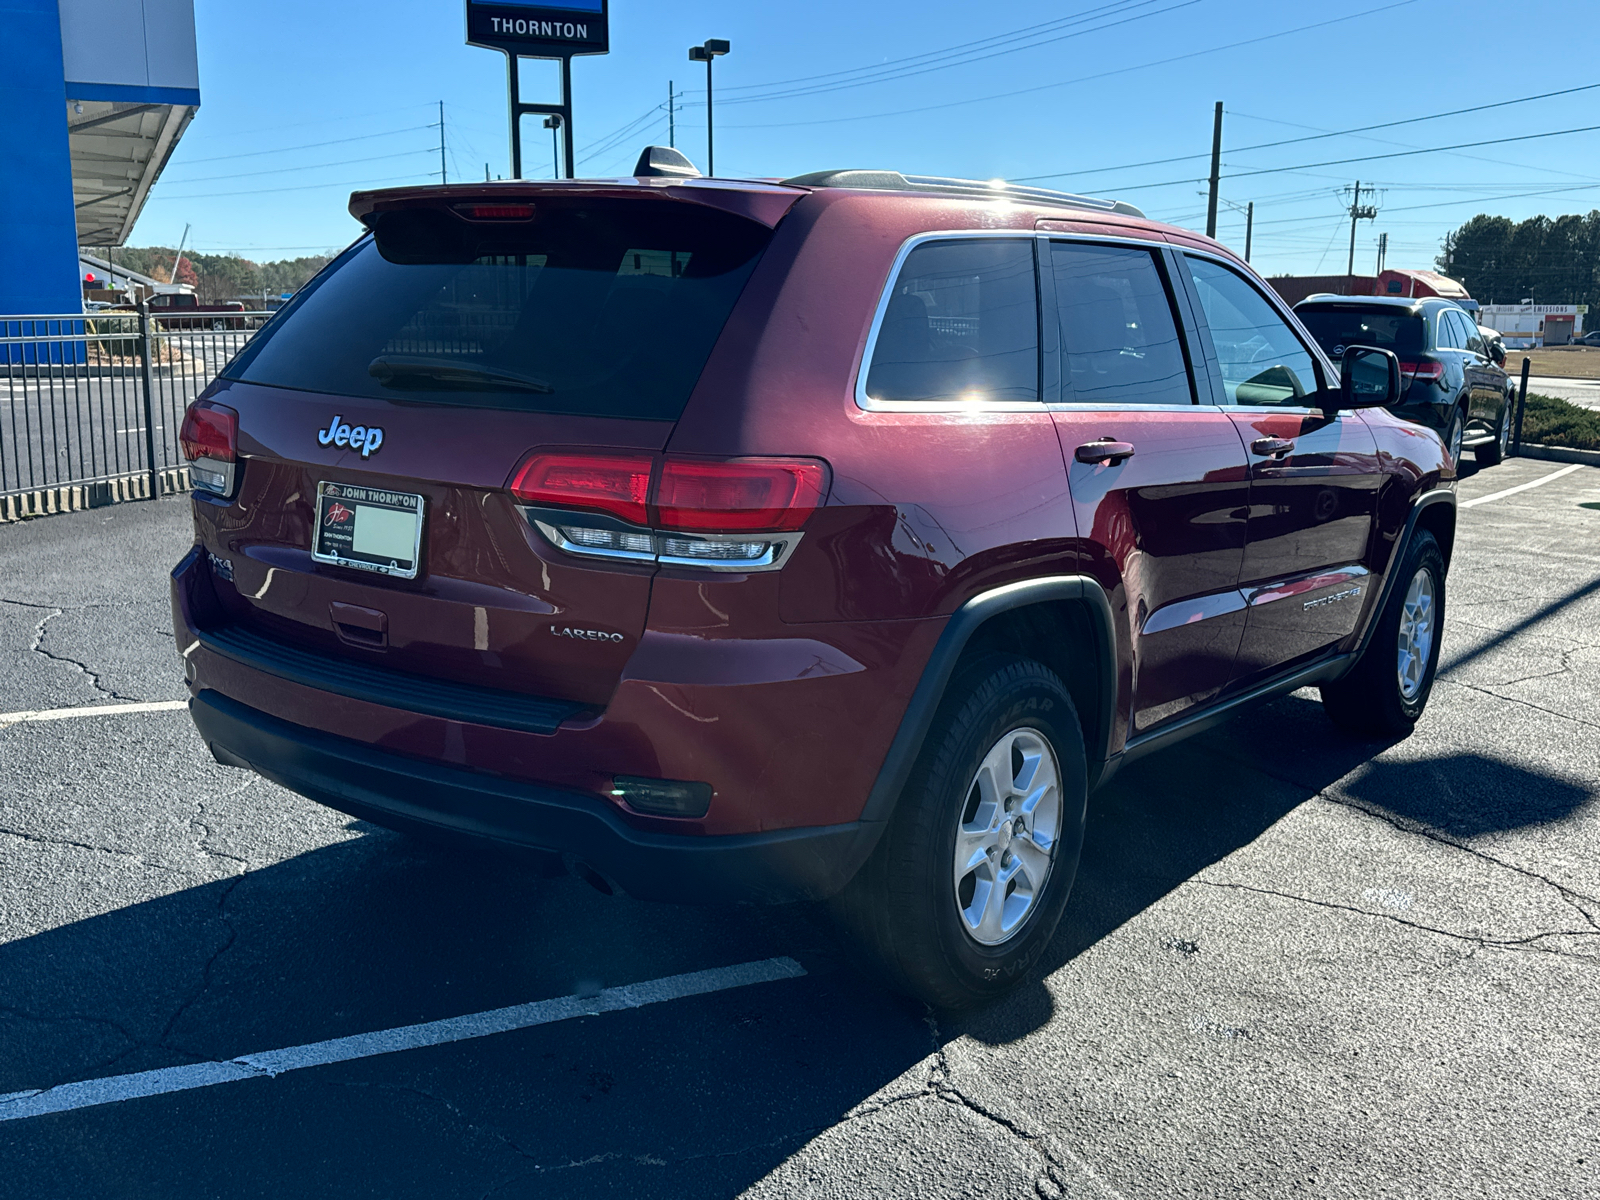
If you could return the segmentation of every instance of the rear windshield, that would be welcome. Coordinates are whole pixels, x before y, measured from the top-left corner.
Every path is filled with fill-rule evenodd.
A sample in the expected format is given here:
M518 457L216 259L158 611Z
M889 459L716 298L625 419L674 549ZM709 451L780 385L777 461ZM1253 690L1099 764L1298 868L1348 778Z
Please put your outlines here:
M1385 308L1363 308L1352 306L1330 306L1312 308L1302 307L1295 310L1297 316L1326 352L1337 362L1349 345L1369 346L1391 351L1404 361L1425 352L1425 333L1423 319L1408 312Z
M677 419L772 231L742 218L684 204L585 200L536 201L532 220L467 221L444 210L405 210L382 214L375 237L361 240L314 281L227 368L229 378L307 391L425 403L665 420Z

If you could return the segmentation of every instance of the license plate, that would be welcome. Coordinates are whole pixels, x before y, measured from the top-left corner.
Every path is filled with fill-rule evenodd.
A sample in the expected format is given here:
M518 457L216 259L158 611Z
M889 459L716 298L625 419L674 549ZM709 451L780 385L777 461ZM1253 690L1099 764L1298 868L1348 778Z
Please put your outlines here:
M423 496L347 484L323 482L318 484L316 522L312 552L313 560L409 579L418 575L424 504Z

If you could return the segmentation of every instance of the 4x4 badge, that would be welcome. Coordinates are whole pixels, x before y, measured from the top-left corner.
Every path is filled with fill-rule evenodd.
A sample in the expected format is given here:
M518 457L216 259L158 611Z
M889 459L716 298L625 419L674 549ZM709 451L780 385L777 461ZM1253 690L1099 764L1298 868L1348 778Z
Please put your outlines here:
M353 426L343 423L341 415L335 415L327 429L318 432L317 439L321 446L347 447L361 452L361 456L364 460L380 448L384 439L384 430L378 427Z

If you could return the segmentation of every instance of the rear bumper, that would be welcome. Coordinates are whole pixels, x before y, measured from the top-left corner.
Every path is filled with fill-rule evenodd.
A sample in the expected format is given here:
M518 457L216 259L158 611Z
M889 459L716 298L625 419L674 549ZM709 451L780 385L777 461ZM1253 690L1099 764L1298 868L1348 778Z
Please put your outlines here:
M573 791L513 781L432 762L421 761L281 720L211 690L201 690L190 703L197 730L221 761L250 768L285 787L338 810L384 826L433 828L559 854L582 862L640 899L695 902L747 901L769 903L825 898L843 887L870 854L883 827L869 822L729 836L663 834L631 828L600 798Z

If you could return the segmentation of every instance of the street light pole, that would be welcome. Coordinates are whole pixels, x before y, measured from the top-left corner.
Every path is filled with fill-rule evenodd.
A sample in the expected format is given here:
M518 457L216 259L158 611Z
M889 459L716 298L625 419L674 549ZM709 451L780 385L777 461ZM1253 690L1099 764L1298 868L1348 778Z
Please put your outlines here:
M714 58L729 53L731 46L729 41L721 39L708 39L703 45L691 47L688 53L690 61L702 61L706 63L707 77L707 176L714 176L714 140L712 74L712 63Z
M559 132L563 124L561 114L549 114L545 119L542 125L552 131L552 155L553 171L552 178L560 179Z

